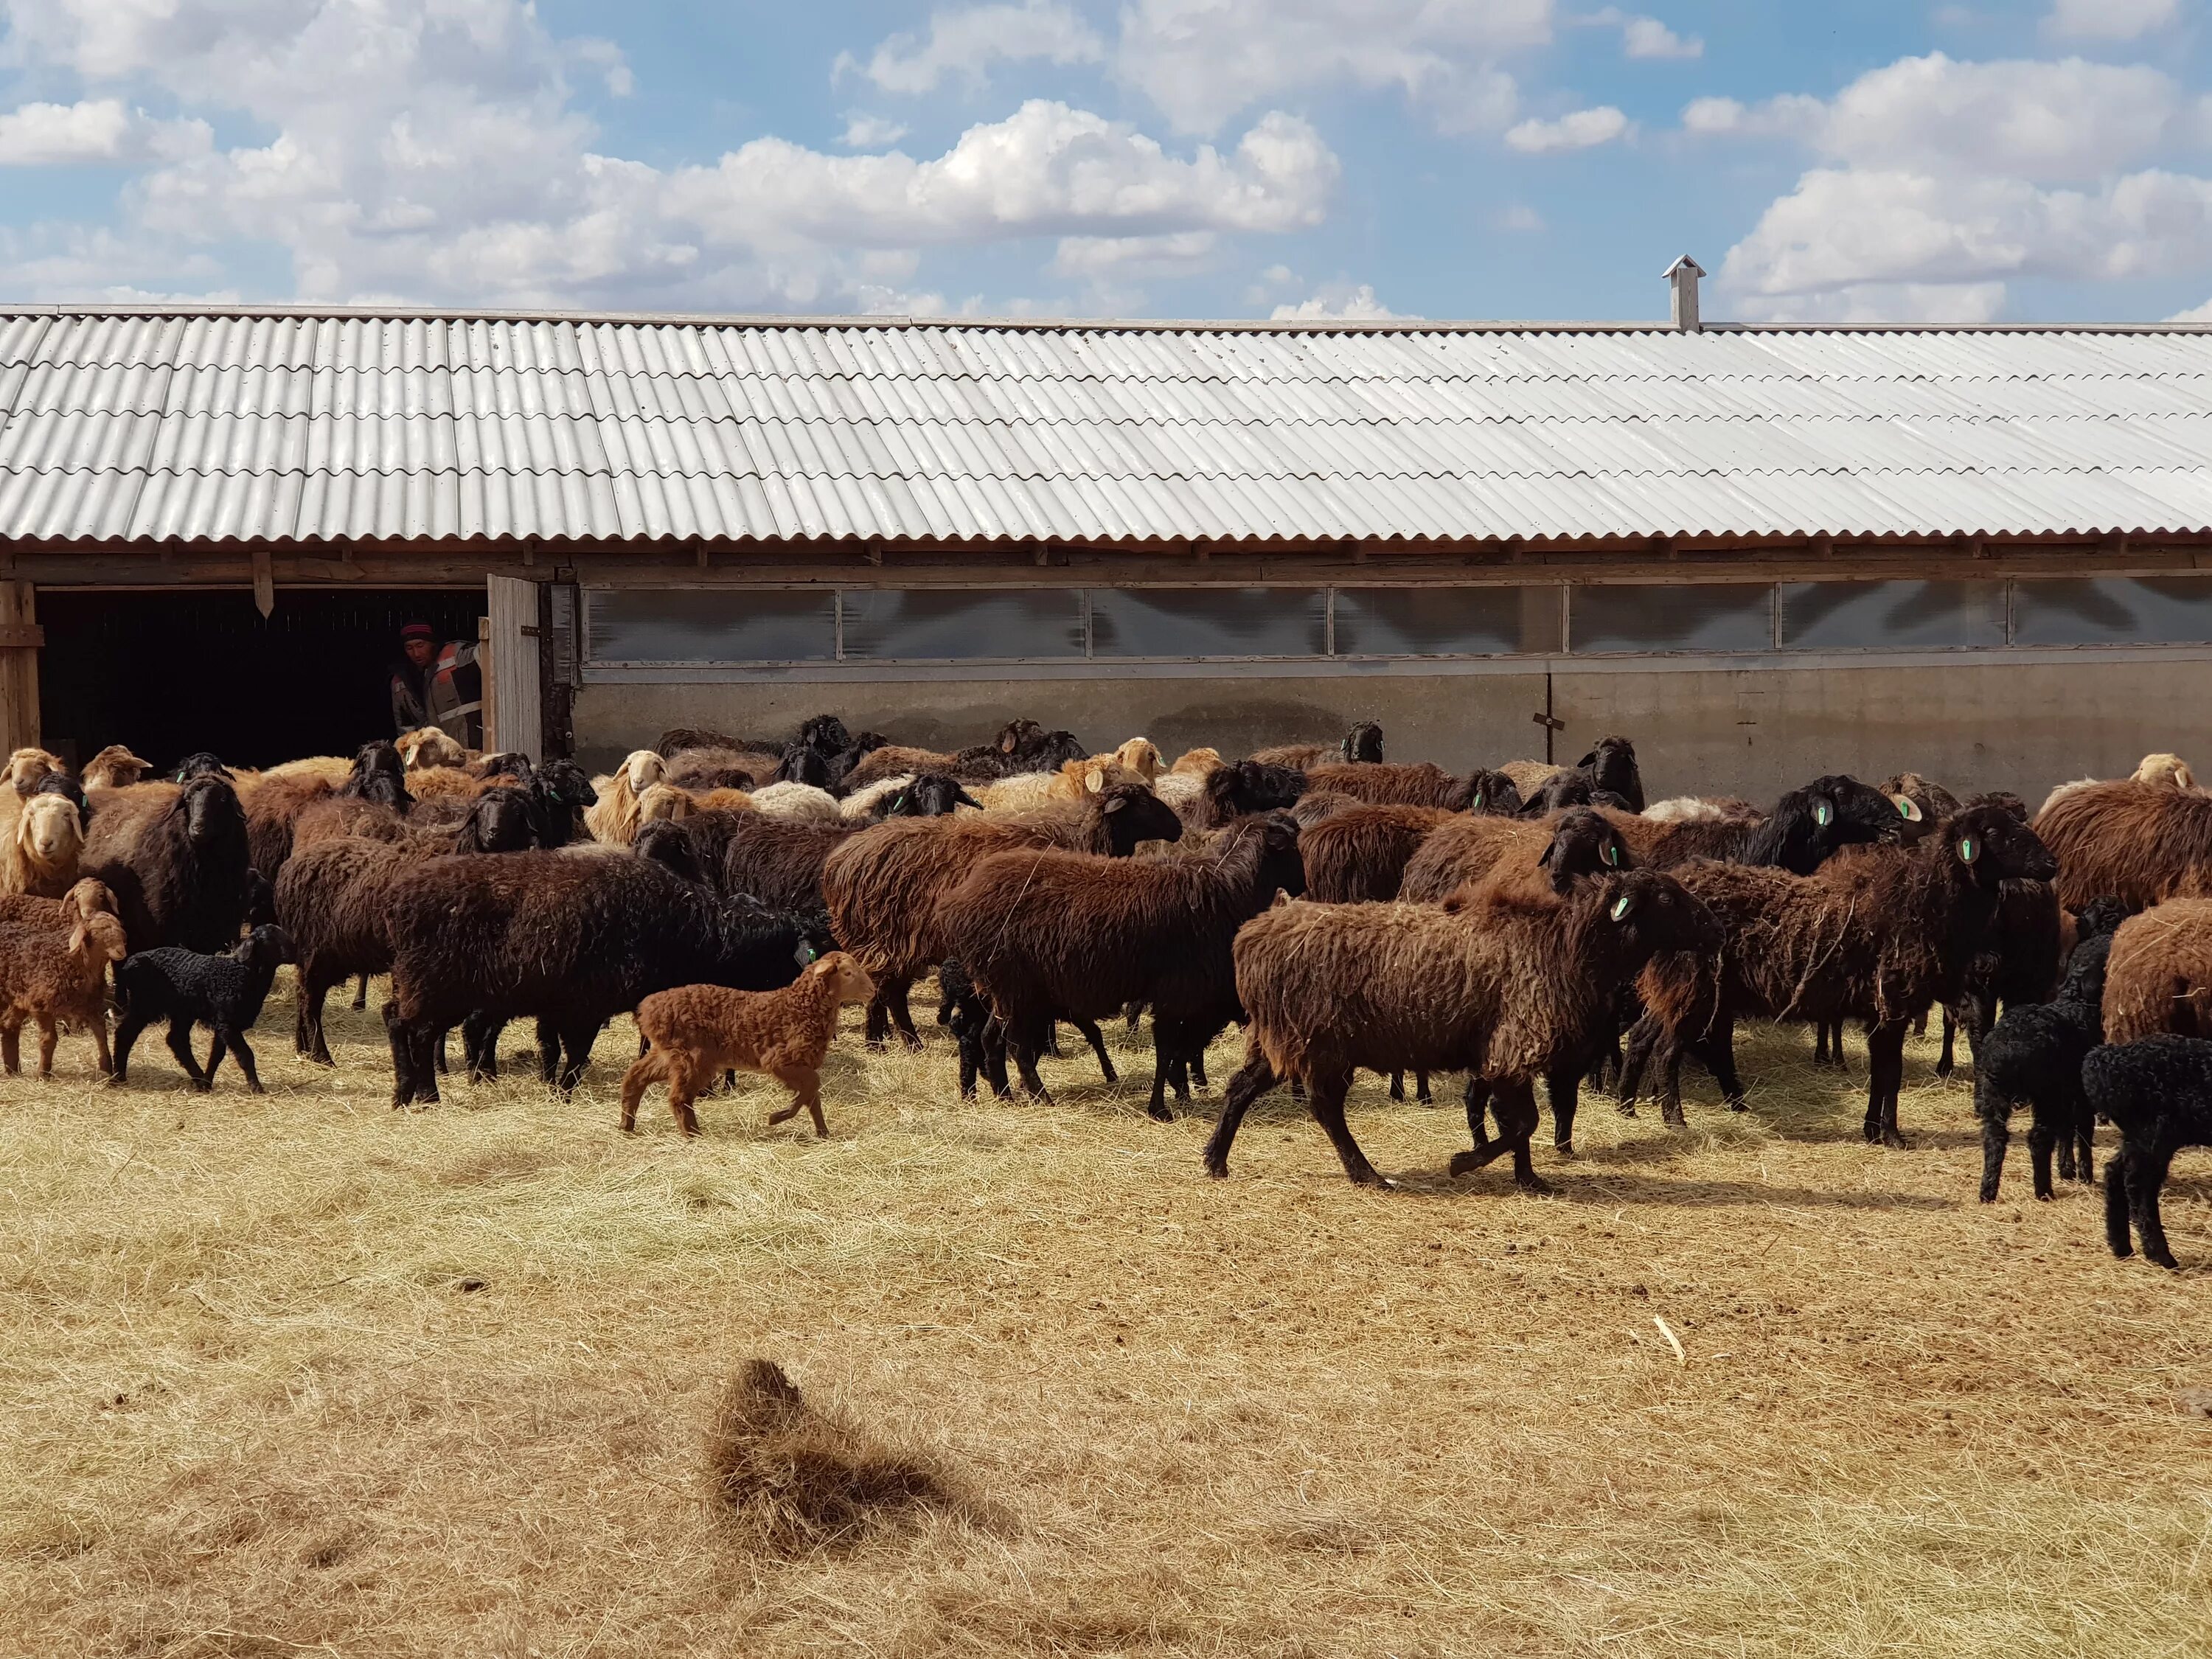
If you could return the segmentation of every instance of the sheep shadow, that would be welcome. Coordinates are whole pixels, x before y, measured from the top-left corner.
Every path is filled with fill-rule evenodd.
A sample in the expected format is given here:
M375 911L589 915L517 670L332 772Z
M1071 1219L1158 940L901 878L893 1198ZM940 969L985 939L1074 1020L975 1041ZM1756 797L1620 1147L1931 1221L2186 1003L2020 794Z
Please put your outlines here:
M1616 1173L1578 1178L1571 1164L1540 1170L1556 1199L1568 1203L1614 1208L1632 1205L1676 1207L1763 1207L1940 1212L1964 1208L1960 1200L1890 1191L1851 1191L1748 1182ZM1416 1197L1443 1199L1488 1199L1518 1193L1503 1162L1492 1170L1456 1178L1439 1170L1390 1173L1396 1192Z

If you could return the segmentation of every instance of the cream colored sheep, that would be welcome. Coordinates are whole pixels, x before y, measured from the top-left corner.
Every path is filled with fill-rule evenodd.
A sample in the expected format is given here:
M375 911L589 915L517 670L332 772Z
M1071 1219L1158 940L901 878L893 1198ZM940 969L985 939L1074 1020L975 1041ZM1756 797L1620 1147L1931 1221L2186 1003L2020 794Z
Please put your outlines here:
M405 768L410 771L440 766L463 768L475 757L441 728L434 726L415 729L395 740Z
M839 803L841 815L846 822L864 822L872 818L878 804L894 796L913 782L916 775L904 774L866 785L845 796Z
M1100 761L1109 761L1148 784L1152 783L1167 768L1159 750L1147 738L1138 737L1126 741L1109 755L1092 757Z
M82 821L74 801L58 794L39 794L24 801L9 833L0 845L0 894L25 894L58 899L76 884L84 838Z
M610 846L628 847L635 842L640 821L639 798L648 787L665 782L666 762L653 750L634 750L613 774L592 780L599 800L585 812L586 827L595 841Z
M1218 750L1208 746L1187 750L1164 772L1153 780L1153 789L1159 799L1180 812L1201 794L1206 778L1225 763Z
M750 792L752 807L766 815L790 821L836 825L845 822L836 799L817 787L787 781L776 783Z
M2162 751L2145 756L2131 775L2133 782L2167 786L2192 792L2197 787L2190 766L2176 754Z

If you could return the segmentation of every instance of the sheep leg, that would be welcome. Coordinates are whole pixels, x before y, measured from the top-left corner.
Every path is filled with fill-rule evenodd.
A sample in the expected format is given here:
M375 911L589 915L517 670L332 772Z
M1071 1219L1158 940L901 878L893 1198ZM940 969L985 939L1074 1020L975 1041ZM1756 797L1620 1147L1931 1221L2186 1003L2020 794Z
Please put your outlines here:
M249 1092L258 1095L266 1093L258 1078L255 1058L245 1040L244 1032L230 1031L224 1035L228 1050L246 1076Z
M1176 1079L1178 1099L1188 1104L1187 1057L1194 1044L1195 1034L1186 1022L1164 1018L1156 1007L1152 1023L1155 1052L1155 1075L1146 1114L1158 1122L1173 1121L1173 1113L1164 1102L1164 1091L1171 1075Z
M1025 1091L1034 1100L1042 1103L1051 1103L1051 1097L1037 1072L1037 1062L1043 1047L1042 1033L1036 1020L1024 1020L1018 1025L1009 1022L1006 1028L1007 1043ZM1155 1096L1157 1099L1159 1084L1156 1076Z
M1470 1150L1454 1154L1449 1164L1449 1172L1455 1177L1486 1166L1504 1150L1502 1144L1491 1141L1485 1120L1492 1097L1491 1085L1479 1076L1471 1074L1464 1090L1465 1114L1472 1146Z
M1942 1037L1940 1053L1934 1069L1935 1076L1940 1080L1948 1080L1955 1068L1955 1041L1959 1026L1953 1006L1946 1006L1942 1008Z
M1655 1052L1661 1047L1665 1034L1658 1020L1647 1013L1638 1019L1626 1034L1621 1066L1615 1081L1614 1096L1622 1115L1635 1116L1635 1103L1642 1086L1644 1077Z
M1250 1104L1275 1087L1279 1080L1264 1055L1255 1049L1249 1052L1245 1062L1229 1081L1225 1090L1220 1115L1203 1152L1203 1166L1209 1176L1218 1179L1228 1176L1228 1153Z
M889 1015L906 1047L919 1052L924 1045L914 1022L908 1003L909 982L902 978L879 988L879 994L884 997ZM1049 1026L1046 1034L1049 1038Z
M2178 1146L2169 1133L2159 1133L2158 1138L2131 1158L2128 1175L2129 1207L2145 1259L2169 1270L2178 1267L2163 1230L2160 1204L2161 1190Z
M301 964L295 988L295 1051L314 1064L328 1066L335 1066L325 1034L324 1018L326 998L335 981L316 970L312 964Z
M1196 1090L1207 1090L1211 1085L1206 1071L1204 1046L1200 1046L1191 1053L1188 1058L1189 1081Z
M1109 1056L1099 1026L1093 1021L1079 1017L1071 1016L1071 1022L1085 1039L1097 1059L1103 1080L1109 1085L1118 1083L1118 1076Z
M2048 1201L2055 1196L2052 1180L2053 1152L2059 1135L2048 1114L2039 1109L2035 1112L2031 1122L2029 1138L2034 1195L2038 1200Z
M559 1076L558 1087L562 1097L569 1095L581 1079L598 1036L600 1024L597 1019L585 1019L560 1027L555 1048L565 1049L566 1058Z
M1554 1120L1554 1150L1571 1154L1573 1127L1578 1109L1580 1074L1577 1068L1565 1067L1547 1074L1546 1080L1547 1095Z
M172 1019L168 1030L167 1045L196 1090L204 1092L211 1088L211 1077L201 1070L191 1045L191 1025L188 1020Z
M414 1087L410 1048L404 1024L399 1018L396 1002L387 1002L381 1011L386 1027L394 1073L392 1109L403 1109L412 1101Z
M1733 1014L1724 1011L1716 1015L1706 1033L1692 1046L1692 1050L1706 1066L1720 1087L1729 1110L1738 1113L1747 1110L1744 1087L1735 1060ZM1680 1104L1678 1062L1669 1083L1670 1121L1679 1126L1686 1122Z
M1133 1033L1138 1030L1140 1024L1144 1006L1141 1001L1133 1001L1126 1005L1123 1012L1127 1030Z
M647 1088L653 1082L667 1080L667 1067L659 1051L649 1049L626 1070L622 1084L619 1127L623 1133L634 1133L637 1112Z
M1404 1082L1404 1071L1395 1070L1389 1074L1388 1098L1395 1103L1401 1103L1405 1100Z
M694 1105L702 1080L701 1070L689 1055L678 1052L671 1055L667 1066L670 1109L677 1121L680 1135L686 1139L696 1138L700 1131Z
M1392 1185L1374 1169L1348 1128L1345 1111L1345 1100L1352 1078L1348 1072L1312 1073L1310 1079L1309 1111L1330 1139L1348 1178L1357 1185L1386 1187Z
M40 1075L42 1081L52 1079L54 1055L58 1036L58 1026L50 1015L40 1015L39 1021L40 1033Z
M994 1015L987 1020L981 1037L983 1072L998 1100L1011 1100L1012 1092L1007 1073L1007 1043L1004 1024Z
M0 1063L9 1076L20 1075L20 1024L10 1024L0 1029Z
M481 1010L468 1014L462 1024L465 1073L471 1085L497 1079L498 1074L496 1058L497 1038L506 1022L495 1018Z
M110 1084L120 1085L126 1082L129 1057L137 1038L151 1022L149 1018L127 1012L119 1021L115 1035L113 1059L109 1075ZM3 1050L7 1070L12 1076L16 1069L16 1029L9 1028L0 1031L0 1050Z
M1424 1069L1416 1068L1416 1103L1424 1105L1434 1105L1431 1085L1429 1072Z
M1978 1195L1980 1202L1991 1203L1997 1198L2009 1137L2008 1122L2012 1103L1996 1098L1994 1091L1984 1077L1976 1078L1976 1115L1981 1119L1984 1154L1984 1172Z
M1501 1135L1511 1152L1515 1184L1527 1192L1543 1194L1553 1189L1534 1171L1530 1143L1540 1118L1531 1084L1522 1081L1500 1085L1493 1109L1498 1121Z
M1058 1031L1058 1021L1054 1021L1046 1026L1043 1055L1058 1060L1065 1057L1059 1042Z
M354 998L351 1006L355 1011L362 1011L368 1008L371 975L365 972L358 975Z
M1900 1019L1881 1023L1869 1031L1869 1103L1863 1133L1868 1141L1900 1149L1907 1145L1899 1128L1897 1109L1903 1069L1903 1050L1907 1023Z
M793 1091L793 1099L790 1105L771 1114L768 1121L773 1126L793 1118L802 1108L810 1113L817 1139L829 1139L829 1133L820 1102L820 1078L818 1070L813 1067L791 1066L774 1069L771 1075Z
M2095 1181L2094 1155L2094 1117L2084 1097L2074 1102L2070 1128L2062 1127L2061 1136L2062 1151L2069 1141L2075 1146L2075 1158L2074 1172L2067 1177L2088 1185Z
M95 1048L98 1068L102 1076L112 1074L112 1068L106 1012L103 1008L90 1022L89 1028Z
M2130 1231L2130 1155L2131 1144L2124 1131L2120 1146L2108 1160L2106 1173L2106 1228L2109 1249L2117 1258L2125 1259L2135 1254Z

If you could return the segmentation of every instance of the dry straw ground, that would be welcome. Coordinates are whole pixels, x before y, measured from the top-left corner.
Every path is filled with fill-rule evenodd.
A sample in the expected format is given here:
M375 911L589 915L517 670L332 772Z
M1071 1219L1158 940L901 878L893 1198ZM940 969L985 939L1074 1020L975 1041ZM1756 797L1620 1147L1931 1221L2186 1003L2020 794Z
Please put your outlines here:
M1686 1136L1592 1105L1575 1161L1539 1155L1559 1196L1518 1196L1501 1168L1457 1183L1436 1174L1465 1132L1453 1109L1393 1108L1363 1084L1353 1127L1403 1193L1353 1190L1299 1109L1278 1097L1249 1123L1225 1185L1197 1173L1208 1113L1164 1129L1140 1115L1144 1057L1123 1045L1135 1082L1109 1091L1079 1056L1049 1069L1059 1106L957 1104L949 1052L866 1060L848 1031L825 1088L835 1139L763 1127L769 1086L704 1103L704 1139L680 1145L656 1096L635 1139L613 1131L623 1024L571 1103L514 1082L396 1116L371 1016L345 1014L337 1076L294 1065L281 987L260 1031L271 1095L191 1097L154 1043L127 1092L88 1088L84 1045L66 1044L64 1080L0 1084L0 1651L27 1655L2179 1655L2212 1652L2212 1224L2203 1154L2185 1154L2168 1203L2181 1275L2109 1258L2090 1194L2033 1203L2019 1148L2002 1204L1979 1207L1968 1088L1933 1085L1916 1047L1900 1154L1862 1145L1853 1091L1803 1064L1804 1033L1757 1034L1746 1046L1756 1112L1732 1119L1702 1096ZM860 1530L739 1523L727 1501L780 1478L732 1437L781 1395L738 1382L755 1355L780 1362L819 1418L788 1430L813 1468L855 1466L888 1500Z

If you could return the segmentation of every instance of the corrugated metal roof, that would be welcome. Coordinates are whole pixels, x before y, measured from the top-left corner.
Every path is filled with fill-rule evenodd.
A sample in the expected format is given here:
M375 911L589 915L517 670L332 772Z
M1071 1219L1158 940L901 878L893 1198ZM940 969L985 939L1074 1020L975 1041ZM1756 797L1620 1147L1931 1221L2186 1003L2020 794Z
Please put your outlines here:
M1295 325L852 321L28 307L0 313L0 536L37 541L625 538L1140 541L2165 534L2212 531L2212 333L2198 328L1842 329L1525 325Z

